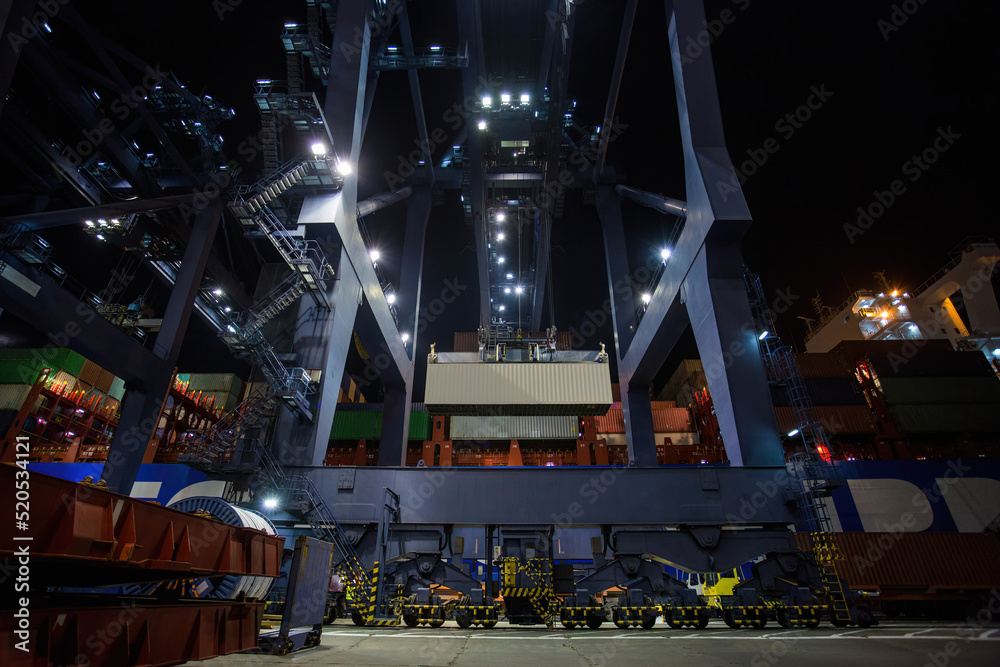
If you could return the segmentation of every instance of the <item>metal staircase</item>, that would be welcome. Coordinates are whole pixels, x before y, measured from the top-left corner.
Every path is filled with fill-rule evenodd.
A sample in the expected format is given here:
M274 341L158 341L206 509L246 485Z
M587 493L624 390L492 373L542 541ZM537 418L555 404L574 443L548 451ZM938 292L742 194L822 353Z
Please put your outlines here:
M233 410L226 414L189 447L188 452L179 456L178 460L203 470L216 472L234 470L253 471L257 466L256 447L247 447L245 443L254 441L253 432L263 428L276 403L276 399L269 385L261 385L248 396Z
M360 589L367 592L372 588L372 580L363 566L359 556L352 543L310 478L303 475L291 475L285 472L281 465L265 447L259 446L256 451L260 467L258 471L262 483L287 500L287 508L301 514L310 526L316 538L335 543L340 559L334 565L334 569L347 572Z
M806 387L792 349L783 343L778 336L759 277L744 266L744 277L752 312L759 335L760 352L769 381L786 387L797 425L789 437L802 437L805 454L791 457L792 474L797 483L797 507L809 533L830 532L833 528L825 499L838 478L836 468L821 456L821 447L828 450L829 441L822 425L816 416Z
M332 277L334 272L318 243L312 240L304 240L291 234L271 208L269 204L298 183L308 180L311 172L316 170L316 162L326 165L322 160L295 160L279 169L250 188L241 189L233 193L230 208L244 226L257 228L276 248L284 261L295 273L320 308L330 308L326 298L327 280Z

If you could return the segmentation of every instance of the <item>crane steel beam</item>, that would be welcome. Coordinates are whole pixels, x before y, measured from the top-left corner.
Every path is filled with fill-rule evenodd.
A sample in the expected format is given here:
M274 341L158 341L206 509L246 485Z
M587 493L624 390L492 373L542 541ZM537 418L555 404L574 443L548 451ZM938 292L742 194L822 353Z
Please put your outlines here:
M88 204L100 203L101 191L83 175L69 159L53 147L51 140L47 138L16 105L12 104L3 111L3 119L7 128L12 129L7 133L11 140L24 149L24 154L34 153L39 155L48 165L57 179L66 181L77 199Z
M398 307L403 331L410 335L410 366L411 378L418 342L418 330L421 283L426 233L432 202L431 186L424 185L416 188L408 202L398 296ZM382 436L379 452L379 465L386 466L405 465L413 382L409 381L404 387L392 386L387 388L384 402Z
M5 57L0 60L0 114L2 114L18 62L22 46L29 38L26 33L28 28L32 29L33 33L30 38L36 38L41 28L31 22L32 12L37 4L37 0L5 0L0 6L0 41L4 46Z
M614 114L622 79L633 25L637 7L639 0L629 0L625 10L614 68L603 121L601 128L599 145L594 167L594 175L595 181L600 181L604 167L609 137L611 132L614 119Z
M669 39L685 166L687 221L641 320L632 332L625 327L633 321L634 305L613 312L617 339L618 368L624 409L630 416L626 429L630 452L641 466L655 460L651 424L644 417L650 413L649 385L686 325L691 324L706 373L730 462L738 466L782 465L784 459L742 276L741 239L752 221L726 147L711 55L707 50L699 59L681 59L680 46L703 30L705 15L701 0L668 0ZM604 204L597 207L608 239L622 234L621 220L608 213L618 207L617 196L606 186L598 192ZM610 269L628 267L623 244L608 245L610 290L614 296L616 275Z
M474 238L477 256L480 303L480 326L488 326L491 319L489 275L489 255L487 251L487 225L486 216L482 133L474 127L470 127L467 134L466 156L470 171L471 208ZM469 66L462 70L463 99L478 99L484 94L494 95L495 91L483 89L484 77L482 30L478 0L456 0L460 43L468 44ZM467 110L466 123L476 124L480 116L472 110Z
M103 45L100 34L83 21L72 5L68 5L66 9L66 15L74 25L97 56L102 65L106 68L116 85L112 87L117 92L125 96L133 89L131 85ZM134 103L134 108L179 170L186 178L191 186L196 186L200 184L200 179L191 168L188 163L143 102L136 99Z
M529 322L530 330L540 331L542 313L544 309L550 250L551 230L557 199L565 195L564 175L559 172L560 152L563 130L563 111L566 102L576 14L576 9L564 14L568 5L560 4L560 21L546 21L547 29L558 36L553 40L560 44L553 63L552 86L548 87L550 98L546 145L546 167L542 185L540 227L535 252L535 269L531 313Z
M405 199L409 197L413 191L412 187L408 186L395 191L377 194L370 197L366 200L359 202L356 209L358 218L361 218Z
M666 214L674 215L680 217L685 217L687 213L686 206L686 202L662 195L648 192L620 184L616 186L616 191L619 195L630 199L638 203Z
M169 298L153 351L164 363L145 373L142 381L131 386L127 385L121 408L121 414L102 474L111 491L126 494L130 493L144 458L146 446L156 427L156 420L168 391L206 265L211 253L211 246L224 210L221 200L216 199L200 211L195 219L190 240L185 250L180 269Z
M427 178L430 184L434 185L434 174L427 128L417 68L409 68L407 72L412 101L414 109L417 130ZM399 18L399 26L401 38L405 55L410 56L415 52L411 33L406 5L405 1L400 5Z
M535 85L535 89L538 91L544 90L547 86L551 67L552 57L557 31L551 28L546 30L543 43L539 68ZM560 3L560 0L550 0L548 9L545 18L558 16Z
M175 208L185 204L191 204L199 194L185 194L148 199L126 200L92 206L5 217L0 219L0 225L22 224L35 231L79 223L88 219L116 217L137 213L150 212Z
M64 110L85 130L81 144L91 145L91 151L105 150L115 165L129 180L143 197L153 197L161 194L160 188L136 155L117 131L113 122L99 113L77 82L57 65L46 51L47 46L34 40L23 48L24 65L52 87L53 96Z

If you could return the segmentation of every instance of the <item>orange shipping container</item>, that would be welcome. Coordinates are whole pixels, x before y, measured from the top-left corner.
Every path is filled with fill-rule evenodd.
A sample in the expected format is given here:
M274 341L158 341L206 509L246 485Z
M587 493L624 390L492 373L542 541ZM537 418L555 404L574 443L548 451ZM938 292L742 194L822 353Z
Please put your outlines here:
M690 410L687 408L661 408L652 410L653 422L655 432L675 432L692 431L696 430L695 426L692 419Z
M98 390L106 394L110 391L115 375L109 371L102 369L101 370L93 386Z
M95 386L98 380L99 376L103 369L99 366L91 361L87 360L83 365L79 374L78 378L89 385Z
M478 352L479 348L478 336L478 332L455 332L454 337L454 341L453 352Z
M658 433L669 432L690 432L696 430L689 408L664 407L652 409L654 431ZM605 415L595 417L595 425L597 433L625 433L625 426L622 407L611 407Z
M625 429L624 424L623 411L621 407L612 407L604 416L595 416L595 427L597 433L624 433Z

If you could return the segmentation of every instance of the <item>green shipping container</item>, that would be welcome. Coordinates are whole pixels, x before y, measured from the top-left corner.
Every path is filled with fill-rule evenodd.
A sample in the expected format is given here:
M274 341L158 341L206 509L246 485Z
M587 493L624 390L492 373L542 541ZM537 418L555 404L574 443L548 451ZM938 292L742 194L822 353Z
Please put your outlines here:
M907 404L903 405L889 405L889 411L899 431L908 434L937 433L1000 433L1000 421L996 417L996 406L987 404L945 405L919 404Z
M41 370L46 367L64 371L77 377L87 359L67 348L50 348L12 349L0 350L0 383L8 383L17 384L26 383L31 384L36 381Z
M0 384L33 384L37 379L40 372L44 366L42 362L36 359L5 359L0 362Z
M339 440L373 439L381 437L382 423L382 413L373 411L359 411L344 410L336 412L331 432L330 439ZM416 440L425 440L429 438L431 423L429 412L411 412L409 425L408 438Z
M336 411L331 432L331 439L372 439L380 436L381 432L382 414L378 412L356 411L344 411Z
M993 375L981 377L903 377L897 378L879 377L885 399L889 405L900 404L949 404L992 403L994 411L1000 410L1000 381Z
M412 440L426 440L430 438L431 428L431 421L428 411L410 412L409 431L408 438Z

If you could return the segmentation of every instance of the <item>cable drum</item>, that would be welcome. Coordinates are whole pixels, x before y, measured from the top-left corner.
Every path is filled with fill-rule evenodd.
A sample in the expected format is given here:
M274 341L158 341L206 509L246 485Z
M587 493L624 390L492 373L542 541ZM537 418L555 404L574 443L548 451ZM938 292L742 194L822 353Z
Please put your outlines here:
M189 497L169 506L170 509L191 513L201 509L227 524L259 530L271 535L277 535L275 527L266 516L252 509L234 506L219 498L207 497ZM226 575L222 578L202 579L195 583L194 588L199 597L217 599L236 599L242 596L249 600L265 599L274 579L270 577L247 575Z

